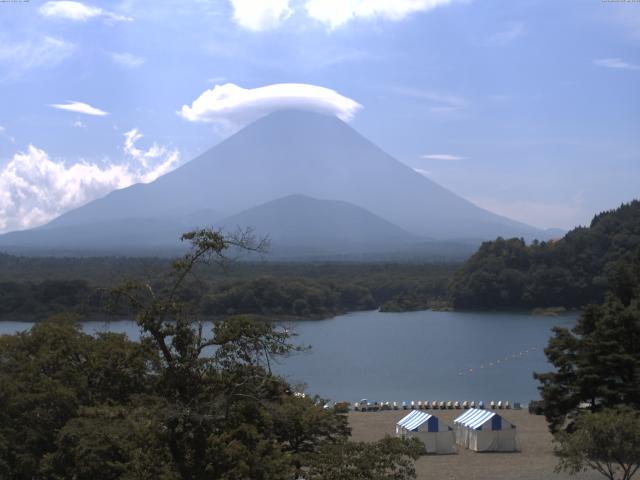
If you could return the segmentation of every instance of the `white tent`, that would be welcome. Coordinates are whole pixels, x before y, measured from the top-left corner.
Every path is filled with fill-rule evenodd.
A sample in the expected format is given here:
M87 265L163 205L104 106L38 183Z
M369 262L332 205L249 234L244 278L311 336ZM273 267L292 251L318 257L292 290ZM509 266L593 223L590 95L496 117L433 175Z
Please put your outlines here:
M435 453L442 454L455 453L454 434L453 429L447 425L439 421L437 417L422 411L414 410L396 423L396 435L404 437L415 437L419 439L424 443L427 453Z
M516 436L516 427L495 412L478 409L470 409L462 415L458 417L454 420L455 439L457 444L475 451L485 452L486 451L517 451Z

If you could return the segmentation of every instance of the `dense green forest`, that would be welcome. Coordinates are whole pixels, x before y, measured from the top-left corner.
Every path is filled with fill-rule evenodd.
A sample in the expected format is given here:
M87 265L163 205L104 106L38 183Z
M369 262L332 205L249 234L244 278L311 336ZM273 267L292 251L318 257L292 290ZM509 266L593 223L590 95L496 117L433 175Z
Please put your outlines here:
M574 308L602 301L615 273L625 265L640 247L640 201L636 200L611 211L604 212L594 217L589 227L577 227L560 240L548 242L534 242L527 246L522 239L501 239L483 243L479 250L456 272L450 287L450 300L455 308L529 308L559 306Z
M255 314L267 316L289 316L303 318L322 318L346 312L379 308L391 311L401 311L421 309L439 305L446 301L448 284L457 264L385 264L329 263L307 264L294 263L238 262L227 273L209 265L198 265L183 295L194 304L195 309L202 315L217 317L235 314ZM41 258L0 255L0 319L41 319L60 312L71 312L81 315L102 315L109 308L113 315L126 316L131 313L126 306L112 303L107 291L110 287L131 279L159 286L165 273L172 267L168 259L132 258Z

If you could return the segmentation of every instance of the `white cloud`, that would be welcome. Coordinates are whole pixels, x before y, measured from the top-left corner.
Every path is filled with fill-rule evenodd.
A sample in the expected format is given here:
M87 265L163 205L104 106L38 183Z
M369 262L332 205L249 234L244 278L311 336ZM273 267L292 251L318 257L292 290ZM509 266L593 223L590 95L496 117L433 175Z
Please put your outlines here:
M99 165L82 161L67 165L64 161L52 159L45 151L30 145L26 151L17 153L0 171L0 232L31 228L45 223L68 210L78 207L104 195L115 189L123 188L135 183L152 181L176 167L179 162L179 152L154 144L147 150L141 150L134 145L142 137L136 129L126 134L124 147L126 158L122 163Z
M73 123L73 126L77 128L87 128L86 124L85 124L81 121L78 120Z
M190 106L184 105L178 114L191 122L209 122L216 123L229 127L239 127L277 110L295 109L308 110L320 113L335 115L344 121L350 121L362 107L359 103L328 88L306 84L277 84L251 89L246 89L231 83L219 85L202 93Z
M418 168L413 168L414 171L422 175L427 177L430 176L430 172L424 169Z
M143 168L142 172L139 172L139 181L146 183L154 180L160 176L172 170L177 166L180 156L177 150L171 150L165 146L161 146L154 142L147 150L142 150L136 147L136 143L144 136L135 128L125 133L124 150L127 156L140 164Z
M632 64L618 58L606 58L602 59L597 59L593 61L596 66L614 69L631 70L640 70L640 65Z
M50 36L46 36L21 42L15 42L0 35L0 73L0 80L15 80L32 70L43 67L54 67L73 54L76 50L76 46L69 42Z
M65 104L51 104L50 106L54 108L83 114L88 115L97 116L101 116L108 115L108 112L99 109L88 104L80 102L68 102Z
M421 156L421 158L429 160L450 161L454 161L463 160L464 158L465 157L449 154L426 154Z
M290 0L230 0L234 12L233 15L234 21L240 26L246 29L257 32L276 28L294 12L289 6Z
M442 113L446 114L461 111L467 107L467 101L463 97L456 95L424 89L420 89L403 87L397 87L392 90L397 94L414 99L428 102L431 106L429 108L432 113Z
M40 14L46 17L65 19L73 21L85 22L91 19L100 17L108 21L131 21L132 17L122 16L110 11L105 10L99 7L87 5L76 1L61 0L57 1L48 1L41 6L39 10Z
M118 52L113 52L109 54L109 55L113 62L118 65L124 68L129 69L133 69L138 67L142 65L146 60L143 58L127 52L117 53Z
M508 25L506 29L495 33L489 37L489 43L495 45L506 45L510 43L514 40L524 35L525 31L525 26L523 22L513 22Z
M413 13L429 11L437 7L454 3L455 0L308 0L305 5L306 12L311 17L325 24L334 29L358 18L373 18L378 17L393 21L398 21Z

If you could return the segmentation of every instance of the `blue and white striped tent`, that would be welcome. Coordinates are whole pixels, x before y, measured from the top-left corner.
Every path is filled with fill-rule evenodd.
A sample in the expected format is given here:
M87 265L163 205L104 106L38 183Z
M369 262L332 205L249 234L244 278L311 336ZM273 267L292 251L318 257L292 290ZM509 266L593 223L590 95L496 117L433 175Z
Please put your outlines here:
M454 438L454 433L452 428L442 422L435 416L422 411L414 410L397 422L396 427L396 436L418 437L425 445L427 453L455 453Z
M493 411L478 409L470 409L454 420L455 437L456 443L475 451L514 451L517 449L516 440L516 427L497 413Z

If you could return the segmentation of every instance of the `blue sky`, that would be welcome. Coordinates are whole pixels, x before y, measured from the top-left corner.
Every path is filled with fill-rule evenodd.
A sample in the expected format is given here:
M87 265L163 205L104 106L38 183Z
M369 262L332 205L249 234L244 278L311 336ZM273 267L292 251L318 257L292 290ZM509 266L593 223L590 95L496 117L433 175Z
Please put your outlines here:
M122 2L50 2L0 3L0 231L32 227L105 193L137 181L149 181L201 153L253 118L270 110L294 106L327 109L349 120L353 127L401 161L478 205L539 227L570 227L588 222L595 213L640 196L640 3L591 1L383 0L200 0L191 2L126 0Z

